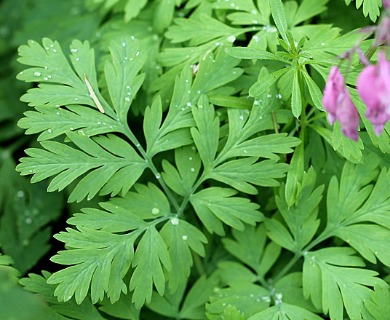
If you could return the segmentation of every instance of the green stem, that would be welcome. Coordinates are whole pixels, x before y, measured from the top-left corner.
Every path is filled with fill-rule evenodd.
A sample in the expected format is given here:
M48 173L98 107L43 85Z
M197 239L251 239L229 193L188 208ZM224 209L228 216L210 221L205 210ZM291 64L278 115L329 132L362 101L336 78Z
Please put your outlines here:
M282 278L296 263L301 257L303 255L296 253L293 258L289 261L274 279L274 282L276 282Z
M199 179L196 182L191 189L188 195L185 197L184 198L177 212L179 217L184 211L187 205L190 200L191 194L192 196L197 189L198 189L201 184L205 179L207 175L205 172L203 172Z
M148 167L156 178L167 197L170 202L173 206L176 212L179 213L180 208L178 203L173 195L171 191L168 187L165 182L162 178L160 173L157 169L152 161L152 160L147 154L139 142L130 129L128 125L127 125L125 126L124 127L124 133L135 146L148 165Z

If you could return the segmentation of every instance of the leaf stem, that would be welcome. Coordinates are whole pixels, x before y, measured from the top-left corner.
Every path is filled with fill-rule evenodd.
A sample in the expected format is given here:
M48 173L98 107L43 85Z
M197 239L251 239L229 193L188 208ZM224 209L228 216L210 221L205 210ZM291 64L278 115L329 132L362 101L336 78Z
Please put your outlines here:
M150 169L155 177L159 183L165 194L177 213L179 214L180 212L180 207L176 199L162 178L160 173L157 169L152 160L146 153L142 146L141 145L138 140L132 132L127 123L124 127L124 133L137 149L147 164L149 169Z
M274 276L274 282L276 282L282 278L295 264L301 257L303 255L301 254L296 253L293 258L289 261L279 273L275 278Z

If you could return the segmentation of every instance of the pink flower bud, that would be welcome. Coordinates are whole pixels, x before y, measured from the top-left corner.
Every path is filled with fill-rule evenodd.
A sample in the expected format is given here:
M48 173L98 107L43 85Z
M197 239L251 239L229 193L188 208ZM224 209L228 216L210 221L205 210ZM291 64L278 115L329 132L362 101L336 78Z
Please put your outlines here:
M380 135L386 122L390 120L390 62L386 60L385 52L381 51L378 55L378 65L370 65L364 68L360 74L357 81L357 90L361 98L367 107L366 116L374 126L374 130L377 135Z
M358 138L357 132L359 124L359 118L358 113L350 97L348 89L346 88L344 79L337 66L332 66L325 88L322 102L328 114L328 120L330 124L333 124L336 120L339 121L342 127L342 131L344 135L356 141Z

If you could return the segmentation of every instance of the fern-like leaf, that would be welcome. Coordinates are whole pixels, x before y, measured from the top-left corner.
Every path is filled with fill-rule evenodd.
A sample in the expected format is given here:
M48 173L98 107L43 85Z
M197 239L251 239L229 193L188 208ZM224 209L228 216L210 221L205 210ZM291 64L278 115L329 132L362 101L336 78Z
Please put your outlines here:
M140 158L131 146L123 140L113 135L88 138L81 129L78 133L68 132L67 136L79 149L58 142L48 141L41 142L43 149L29 149L25 151L30 157L23 157L17 168L23 175L33 174L32 182L40 181L49 177L56 176L49 185L48 191L62 190L76 179L86 174L78 183L69 197L69 201L80 201L86 197L90 199L101 191L104 195L110 193L114 195L120 193L125 194L137 180L147 166L144 160Z

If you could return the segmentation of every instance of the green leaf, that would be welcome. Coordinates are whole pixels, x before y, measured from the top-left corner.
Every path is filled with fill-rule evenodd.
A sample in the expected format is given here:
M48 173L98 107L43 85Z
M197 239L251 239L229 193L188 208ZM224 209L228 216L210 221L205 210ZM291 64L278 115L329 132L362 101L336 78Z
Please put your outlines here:
M153 101L152 106L146 108L144 119L144 132L147 144L147 155L151 158L158 153L190 144L192 141L188 127L192 126L194 122L190 112L192 103L189 96L191 84L191 74L189 68L185 68L180 76L176 78L172 101L167 114L162 124L162 108L161 101L158 97Z
M250 316L267 308L270 303L269 294L268 290L260 286L253 284L244 283L230 288L225 288L218 291L217 294L210 298L210 302L206 306L207 315L219 315L224 313L226 306L230 305L236 307L239 311L244 313L246 316Z
M248 318L248 320L260 320L265 319L286 320L303 320L301 319L310 320L321 320L322 318L311 312L297 306L285 303L271 307L267 309Z
M292 272L283 277L276 282L274 288L275 294L275 298L282 297L279 299L284 305L285 303L313 312L319 312L313 305L310 300L308 300L304 297L302 283L302 272Z
M138 75L146 59L146 54L139 50L139 43L134 37L130 37L119 40L112 41L109 47L112 61L106 60L104 68L104 72L108 89L113 106L121 122L126 124L127 118L127 114L131 104L143 82L145 77L144 75Z
M54 108L50 106L35 107L36 111L28 111L24 113L25 117L19 120L18 126L26 130L25 134L30 134L41 133L36 140L40 141L49 140L66 133L70 131L81 130L88 136L93 136L113 132L119 132L123 133L123 129L118 122L107 116L101 113L86 107L74 105L75 106L68 106L65 108Z
M375 264L377 258L386 265L390 265L390 261L388 251L388 239L390 235L390 222L388 216L390 209L390 193L387 186L390 173L384 168L377 178L377 163L374 157L368 157L367 164L361 165L354 165L348 162L344 167L339 184L334 176L329 185L327 202L328 212L328 224L324 233L336 236L342 239L358 251L364 258Z
M10 256L4 255L0 253L0 272L3 279L4 273L7 277L6 281L7 280L11 283L17 283L19 279L20 275L20 273L17 269L12 266L10 266L13 262L12 258ZM2 289L4 289L3 286Z
M226 52L233 57L240 59L248 59L269 60L273 60L280 61L285 63L289 61L281 57L276 54L266 51L262 51L257 49L255 49L248 47L235 47L233 48L229 48L225 49Z
M364 16L365 16L369 15L370 19L374 22L378 19L377 18L380 14L381 1L379 0L357 0L356 3L356 8L360 8L363 3L363 12ZM349 4L351 0L345 0L346 3Z
M199 101L198 107L192 107L192 113L195 121L196 127L191 128L191 134L198 151L204 167L206 171L210 170L213 164L216 154L218 148L219 136L219 118L215 117L214 108L208 103L207 99L203 99L203 102Z
M384 283L380 283L375 286L375 290L371 294L369 300L365 301L365 305L368 310L373 317L377 320L385 320L390 311L390 303L389 305L390 297L389 286Z
M302 73L304 77L305 83L309 91L311 97L313 101L314 105L318 109L322 111L324 110L322 103L322 99L323 95L321 91L318 87L317 85L308 73L305 68L303 68Z
M238 144L224 154L224 157L228 158L233 157L245 155L251 157L261 157L273 159L280 159L275 153L280 153L284 154L293 152L291 148L299 144L300 140L293 137L289 137L285 134L270 134L251 139Z
M27 149L26 152L30 157L22 158L17 170L23 175L33 174L32 182L37 182L45 179L49 177L56 176L49 185L48 191L62 190L80 176L86 174L78 183L69 197L69 201L80 201L86 197L90 199L101 191L101 193L114 195L120 193L125 194L137 180L147 166L144 160L140 158L131 146L126 142L120 138L113 135L92 138L87 137L83 131L79 130L78 134L71 132L66 133L69 138L79 149L76 149L64 144L58 142L46 141L40 143L44 149Z
M27 45L19 46L19 62L34 67L23 71L18 74L17 79L29 82L40 82L41 84L36 88L30 89L21 99L33 106L37 106L48 105L54 107L58 107L67 105L86 105L96 110L97 106L91 97L84 79L86 77L104 110L111 117L113 113L107 103L99 92L96 79L96 68L94 62L94 51L90 47L88 42L81 43L80 41L74 40L71 45L71 65L63 53L59 43L44 37L41 47L37 42L31 40Z
M199 14L188 19L186 18L176 18L174 21L174 25L169 27L168 31L166 33L166 37L172 41L172 43L176 43L188 41L188 46L198 46L216 39L223 36L228 37L228 36L237 34L240 30L231 27L205 14Z
M275 179L284 177L288 167L286 164L277 162L273 160L268 160L257 162L258 159L249 157L242 159L229 161L214 168L208 176L208 178L216 180L229 185L239 191L251 194L257 194L258 192L256 188L251 184L258 186L278 186L279 182Z
M385 192L386 188L379 190L380 187L384 186L384 181L389 174L385 171L382 172L381 176L378 180L375 192L373 192L372 187L369 183L375 179L378 173L377 168L377 160L373 157L363 165L354 165L348 162L344 166L339 184L336 177L332 177L329 185L327 198L328 218L329 228L361 221L365 214L371 215L372 209L377 208L386 210L388 206L387 199L390 197L389 192ZM370 200L366 203L367 198ZM358 215L356 211L360 212Z
M175 1L173 0L163 0L158 3L157 7L154 12L155 16L153 20L153 24L154 28L159 32L157 33L162 33L167 27L171 25L175 12Z
M320 222L317 218L318 208L322 198L323 186L315 188L316 180L316 175L314 169L311 168L308 172L303 175L302 182L298 182L297 199L294 205L288 206L285 199L284 188L280 188L280 195L275 199L278 208L291 233L294 240L294 244L293 248L287 247L290 251L292 249L293 252L298 253L312 240L316 232ZM283 227L278 223L272 219L266 221L266 225L270 232L268 235L272 240L282 246L290 237L283 239L279 237L286 232L273 234L274 232Z
M180 316L184 319L184 318L193 319L203 319L205 315L205 303L209 300L210 296L214 295L216 289L219 282L218 278L215 274L207 278L201 275L187 293L181 308L180 312Z
M103 299L106 293L112 304L119 300L121 293L127 294L128 289L124 279L132 265L135 270L131 277L129 289L134 291L131 299L139 309L145 301L150 301L154 285L160 294L164 292L166 277L163 272L168 274L171 270L171 262L170 255L174 256L176 248L171 242L173 238L167 237L167 244L155 228L155 224L161 221L166 221L171 214L168 201L163 193L153 184L146 186L137 184L134 188L136 192L130 192L123 198L116 198L106 203L101 203L101 207L106 210L94 209L84 209L82 214L77 214L68 221L76 226L77 230L69 228L54 237L66 244L67 250L61 251L51 259L55 262L69 266L52 275L48 281L52 284L58 284L55 294L60 301L68 301L74 295L77 303L82 303L90 290L93 303ZM188 236L187 246L199 254L203 253L204 236L193 227L184 222L179 231ZM176 227L179 222L178 218L174 217L168 221ZM134 244L138 242L134 253Z
M85 299L81 304L77 304L73 299L65 302L59 302L54 294L56 286L47 283L47 280L50 276L50 272L42 271L43 276L35 274L31 274L26 278L21 279L20 283L24 286L25 290L38 294L42 300L49 304L51 313L48 319L59 320L73 319L84 320L102 320L106 319L99 312L89 299Z
M288 68L284 68L275 71L271 73L260 78L249 90L249 95L253 97L257 97L263 94L264 93L277 81L285 74L290 70Z
M226 250L238 259L255 270L258 275L262 277L269 271L278 258L281 251L281 248L272 242L265 244L267 239L265 226L261 223L258 227L246 226L244 231L240 231L233 229L232 232L235 239L225 238L222 241ZM257 243L256 247L252 246L251 243Z
M111 316L122 319L138 320L140 316L140 310L137 310L134 305L131 301L131 294L129 293L126 295L122 293L118 301L111 303L107 298L100 303L99 310Z
M389 229L377 225L355 224L356 225L347 226L340 228L334 233L337 237L341 238L361 254L364 258L373 263L376 263L376 256L385 266L390 266L390 253L388 249L390 233Z
M186 146L188 147L179 148L175 150L175 158L176 168L166 160L164 159L162 163L164 171L162 174L162 176L167 185L176 193L184 197L188 197L192 193L194 184L197 180L199 173L201 165L201 161L199 155L195 151L193 147Z
M145 6L147 4L147 0L127 0L127 2L124 9L125 13L125 22L128 22L134 18L138 16L141 11Z
M241 76L243 72L243 69L237 67L240 61L240 60L228 55L225 51L223 47L218 47L215 56L211 50L208 50L201 59L197 73L191 89L192 93L197 95L198 98L202 94L206 94L235 80Z
M323 12L327 9L325 5L328 1L329 0L319 0L314 2L311 0L304 0L299 6L299 7L295 15L292 23L294 26L299 24L310 19L311 18Z
M61 232L55 236L56 239L66 243L73 250L59 251L51 260L56 263L70 266L55 273L48 278L48 284L58 284L55 290L55 294L60 302L65 302L71 299L74 294L77 304L79 304L84 301L90 288L91 294L91 298L93 303L103 299L105 291L112 302L118 301L121 292L127 293L127 288L123 279L129 268L134 255L134 242L138 234L128 234L123 236L103 231L97 231L83 227L78 227L79 231L68 228L66 232Z
M174 268L170 271L168 273L169 288L170 292L174 292L180 287L186 284L192 267L193 261L191 253L193 251L202 256L204 256L204 244L207 240L203 233L195 227L184 220L171 220L164 225L160 232L161 236L166 244L168 249L171 261L174 262Z
M325 128L312 125L310 127L320 134L324 140L332 146L334 150L338 152L342 156L349 161L353 163L363 163L363 158L362 149L364 148L362 140L360 139L356 142L345 136L342 133L340 123L336 122L333 127L333 132Z
M303 179L304 173L304 144L300 144L295 150L290 162L290 168L287 174L285 189L285 200L288 206L289 207L293 205L297 200L298 194L298 189Z
M167 247L161 236L154 227L150 227L146 231L138 245L132 264L135 269L130 282L129 289L134 291L132 300L137 308L139 308L146 302L150 302L151 300L153 284L155 286L159 294L163 295L165 288L165 278L164 271L170 272L172 267L170 258ZM172 225L176 220L171 220Z
M350 248L336 248L328 247L317 251L309 252L305 255L305 259L303 269L303 285L304 293L306 298L311 297L313 302L317 307L321 307L325 314L329 313L330 318L335 319L343 319L343 306L350 318L360 318L365 301L370 297L372 290L368 288L380 283L380 279L376 278L377 272L365 269L355 268L364 266L363 261L354 255L355 251Z
M262 220L263 216L258 210L258 205L250 202L248 199L239 197L233 197L236 193L236 191L231 189L216 187L209 187L211 188L204 189L190 196L190 200L198 216L209 232L215 232L221 235L224 233L223 229L222 222L236 229L240 230L244 229L244 223L255 225L254 223Z
M271 14L277 27L280 34L285 41L288 42L287 36L286 34L288 29L286 17L285 12L282 1L280 0L270 0L270 4Z
M293 81L292 86L292 97L291 101L292 107L292 111L293 115L297 118L299 117L302 111L302 99L300 85L300 73L299 69L296 69L294 73Z

